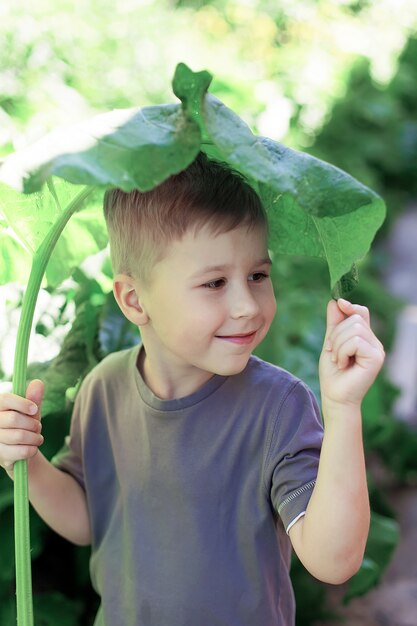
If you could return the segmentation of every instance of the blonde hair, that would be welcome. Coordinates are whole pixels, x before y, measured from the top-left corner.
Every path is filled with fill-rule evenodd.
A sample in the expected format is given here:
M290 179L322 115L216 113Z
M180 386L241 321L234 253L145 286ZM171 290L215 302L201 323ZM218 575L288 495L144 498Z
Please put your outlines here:
M227 232L241 225L246 225L249 229L261 224L267 230L267 219L260 198L242 175L223 163L208 158L205 154L200 152L196 159L189 167L177 174L170 177L152 190L144 192L137 190L126 192L116 188L106 191L104 199L104 212L109 234L111 258L114 273L124 273L148 283L152 268L162 258L170 242L179 239L191 228L196 232L203 226L207 226L214 235Z

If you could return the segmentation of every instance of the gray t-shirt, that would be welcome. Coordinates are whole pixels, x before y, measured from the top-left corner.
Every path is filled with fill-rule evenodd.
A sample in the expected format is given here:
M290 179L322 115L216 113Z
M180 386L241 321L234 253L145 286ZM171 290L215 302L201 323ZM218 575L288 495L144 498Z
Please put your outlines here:
M86 491L92 531L91 579L102 601L95 625L112 626L293 626L295 610L293 593L289 576L290 542L285 530L305 512L316 477L322 436L322 425L316 401L307 386L288 372L252 356L243 372L229 377L215 375L195 393L179 399L161 400L146 386L137 368L138 347L109 355L87 376L76 399L70 435L63 450L54 460L57 466L73 475Z

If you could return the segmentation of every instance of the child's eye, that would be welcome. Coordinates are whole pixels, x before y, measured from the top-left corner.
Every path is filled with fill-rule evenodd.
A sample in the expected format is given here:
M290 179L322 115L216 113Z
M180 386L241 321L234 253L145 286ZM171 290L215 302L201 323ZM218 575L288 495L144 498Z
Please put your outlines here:
M254 272L256 273L251 274L249 278L250 281L255 282L260 282L266 279L269 275L263 272Z
M225 280L223 279L215 279L217 280L210 281L204 284L203 287L213 290L219 289L225 285Z

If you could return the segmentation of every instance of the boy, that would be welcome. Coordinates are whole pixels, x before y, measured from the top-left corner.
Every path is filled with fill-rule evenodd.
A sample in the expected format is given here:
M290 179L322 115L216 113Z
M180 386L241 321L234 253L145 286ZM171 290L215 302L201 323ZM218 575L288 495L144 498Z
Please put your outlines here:
M95 624L110 626L292 626L295 612L289 574L290 542L306 568L316 577L329 583L342 583L356 572L363 558L369 523L369 508L361 430L360 402L383 364L383 348L370 328L368 310L343 300L328 304L326 337L319 368L325 429L324 438L317 404L310 390L290 373L250 355L267 333L276 308L269 272L266 217L258 197L240 175L200 154L191 166L148 193L107 191L105 205L114 273L114 294L123 314L141 330L142 346L107 356L85 379L76 400L67 446L51 465L40 452L40 411L43 389L41 381L30 382L25 399L7 393L0 398L0 462L12 478L14 460L28 458L30 499L34 507L52 528L75 544L92 544L91 576L102 603Z

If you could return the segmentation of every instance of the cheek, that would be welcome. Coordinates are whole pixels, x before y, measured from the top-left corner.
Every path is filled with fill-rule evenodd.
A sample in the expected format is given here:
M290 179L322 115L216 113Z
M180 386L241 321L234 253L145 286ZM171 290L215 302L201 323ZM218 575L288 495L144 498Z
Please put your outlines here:
M276 300L274 295L272 296L271 311L271 322L274 317L277 309L277 305Z
M271 285L271 288L265 296L264 305L263 310L264 308L264 314L266 319L271 323L276 312L276 308L277 308L275 296Z
M216 302L212 299L200 299L190 303L190 305L182 317L181 325L184 335L193 336L194 342L204 341L219 329L224 323L224 317L223 308L220 301Z

